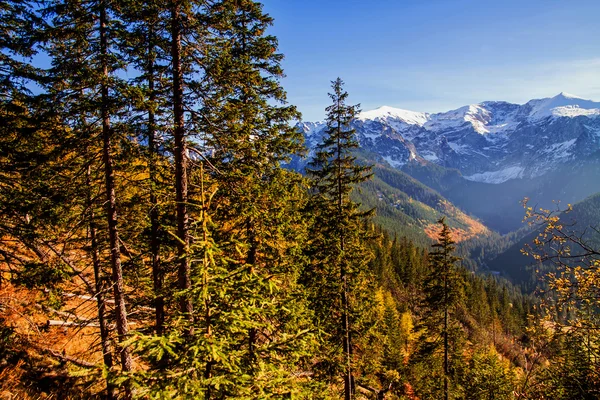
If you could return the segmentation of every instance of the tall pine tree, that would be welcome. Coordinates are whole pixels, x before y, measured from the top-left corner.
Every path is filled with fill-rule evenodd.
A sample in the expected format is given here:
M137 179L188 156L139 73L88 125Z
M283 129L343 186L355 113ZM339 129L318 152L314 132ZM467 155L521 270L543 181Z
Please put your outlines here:
M367 267L370 256L365 244L367 233L363 221L372 212L359 210L359 205L350 199L350 194L356 185L370 178L370 166L360 165L352 151L358 147L354 130L349 127L359 110L359 106L345 104L349 94L343 90L343 81L339 78L332 82L331 104L327 109L327 128L322 142L318 145L316 153L307 170L312 180L312 212L315 216L311 256L313 260L304 273L303 280L311 292L311 298L316 315L317 326L329 337L327 346L335 351L331 356L332 363L327 368L329 374L342 370L344 378L344 399L352 399L354 390L353 361L353 334L357 331L361 317L360 312L370 279ZM336 350L341 348L341 356Z
M438 243L432 244L433 250L429 255L431 272L425 281L425 304L429 312L423 323L427 330L428 335L434 341L422 343L422 348L426 353L433 354L441 347L443 351L443 395L446 400L450 398L450 389L449 385L450 375L450 351L455 350L451 346L460 334L456 326L456 312L463 299L464 281L455 264L461 259L453 254L456 249L455 242L452 238L451 231L443 216L438 222L441 226L438 238Z
M125 292L121 253L122 240L117 216L118 198L118 185L115 175L115 156L119 151L121 140L126 138L115 133L124 131L114 127L119 124L119 114L122 110L123 83L117 76L117 71L123 68L123 56L115 47L116 34L121 28L117 4L101 0L84 3L65 0L49 0L43 13L49 23L46 32L46 51L52 58L52 67L49 72L48 83L48 92L54 103L62 125L78 134L72 137L73 146L78 146L87 156L89 148L95 150L91 158L94 162L101 158L104 203L103 216L105 223L102 227L108 238L108 260L102 259L110 266L111 276L110 287L113 293L115 304L114 318L118 337L117 347L121 363L121 371L125 373L132 370L132 359L128 348L123 344L129 333L125 300ZM130 389L125 387L125 397L131 397Z

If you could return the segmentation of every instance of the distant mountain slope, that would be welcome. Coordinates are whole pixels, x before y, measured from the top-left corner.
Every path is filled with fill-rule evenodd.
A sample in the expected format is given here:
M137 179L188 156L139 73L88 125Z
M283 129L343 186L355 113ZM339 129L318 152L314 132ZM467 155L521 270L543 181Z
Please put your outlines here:
M503 236L491 230L477 219L465 213L437 192L402 172L378 163L374 168L374 176L372 180L365 183L353 195L354 199L362 204L365 209L376 208L376 214L373 221L393 234L406 237L421 246L428 247L435 242L439 228L438 219L444 216L452 231L463 265L471 270L488 271L484 259L494 257L504 251L525 233L519 232Z
M379 164L374 167L375 176L372 180L363 184L354 196L356 200L362 203L365 208L377 208L375 221L390 231L409 237L421 245L428 245L437 237L438 221L440 217L445 217L454 234L455 240L461 242L477 236L492 234L490 230L477 220L467 215L438 193L406 174L383 165Z
M526 197L530 198L532 203L542 207L551 207L554 201L560 201L564 203L575 203L595 193L600 192L600 164L594 156L571 165L566 165L561 168L534 179L516 179L507 181L500 184L490 184L468 181L462 178L459 171L430 164L424 165L414 164L408 165L402 170L424 184L436 190L459 207L478 217L489 227L502 233L506 233L517 230L523 227L522 220L525 212L520 202Z
M600 103L563 93L552 98L532 100L522 105L493 101L463 107L444 113L430 114L385 107L361 113L352 123L363 153L368 155L370 162L386 165L391 169L402 170L436 191L467 213L475 215L491 228L503 233L520 229L523 211L518 202L527 196L546 207L553 200L576 202L600 190ZM321 140L325 126L323 122L307 122L297 125L304 133L309 151ZM302 162L295 159L295 169L302 169Z
M536 229L510 247L504 252L487 262L488 269L499 271L512 280L517 283L524 282L532 283L532 274L538 266L532 257L523 255L521 251L527 244L531 244L540 231ZM597 193L574 205L572 211L568 213L563 213L560 218L563 224L570 226L577 232L586 232L585 240L600 251L600 235L596 230L600 225L600 193ZM561 208L566 208L566 202Z

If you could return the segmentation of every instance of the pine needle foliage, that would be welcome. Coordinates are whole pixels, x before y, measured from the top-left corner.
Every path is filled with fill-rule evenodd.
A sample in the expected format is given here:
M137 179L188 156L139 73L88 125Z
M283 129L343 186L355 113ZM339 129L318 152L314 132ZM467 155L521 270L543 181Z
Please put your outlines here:
M445 399L454 398L450 389L451 371L456 371L457 365L461 363L460 350L462 339L461 327L458 321L457 314L464 298L464 280L456 265L460 258L454 255L456 248L450 229L443 217L437 222L442 226L438 236L438 242L432 245L433 249L429 254L429 258L431 271L424 284L425 297L424 304L427 308L428 314L422 323L430 340L422 342L421 352L422 356L436 356L437 351L442 350L443 373L442 378L443 395Z
M323 332L325 357L319 361L318 370L326 376L343 376L345 399L352 398L354 390L354 337L366 329L366 317L365 308L371 300L372 292L368 287L372 281L368 266L371 256L365 244L368 235L364 221L373 212L360 210L360 206L349 198L355 185L370 178L370 167L358 164L352 152L358 145L354 131L348 127L359 110L358 106L346 104L348 93L343 90L343 81L339 78L332 82L331 104L327 109L327 128L324 137L307 169L312 185L310 207L314 219L311 233L312 241L310 248L311 262L304 271L303 282L309 289L311 304L315 314L315 324Z

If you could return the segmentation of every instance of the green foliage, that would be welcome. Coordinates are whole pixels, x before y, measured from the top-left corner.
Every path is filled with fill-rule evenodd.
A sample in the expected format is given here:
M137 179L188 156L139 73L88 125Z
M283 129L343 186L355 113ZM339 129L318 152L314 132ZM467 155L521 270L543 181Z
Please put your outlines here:
M368 336L369 324L367 310L372 297L372 278L367 268L370 256L365 245L367 234L363 220L371 213L358 210L360 206L351 200L350 195L356 184L366 181L370 176L370 167L356 164L356 157L350 152L358 146L353 131L347 127L357 112L358 106L346 105L347 92L343 91L343 82L339 78L332 82L331 104L327 109L327 131L308 170L312 185L308 212L313 215L309 233L311 240L308 249L309 262L302 274L301 280L307 290L311 308L314 312L314 325L325 335L317 368L330 378L344 372L345 391L346 397L350 396L356 342Z
M543 373L546 396L557 399L594 399L600 397L600 366L598 362L597 335L589 331L573 332L561 338L558 351L553 356L549 368Z
M21 284L29 288L54 287L61 283L70 276L63 263L58 263L52 264L37 262L28 262L23 265L23 268L15 279L15 283Z
M96 320L101 321L102 369L107 389L101 395L161 399L337 398L345 380L346 392L369 392L375 397L438 399L443 396L443 379L451 380L451 397L508 399L515 388L514 367L522 358L519 336L534 344L537 338L523 335L528 315L534 311L532 298L501 279L473 275L481 262L497 255L526 232L502 238L491 232L455 244L450 228L468 230L470 218L439 193L468 205L467 194L488 187L465 182L456 171L410 167L412 176L428 176L427 186L403 173L376 165L373 177L349 125L359 108L348 104L341 79L333 82L325 137L309 167L308 179L280 167L283 162L304 152L300 135L290 122L299 117L280 84L283 73L276 38L266 33L273 21L258 2L247 0L161 2L50 0L40 5L10 0L0 10L0 152L0 260L26 288L49 288L51 306L59 310L65 281L99 300ZM549 284L570 306L556 311L557 333L570 328L568 338L557 337L544 355L549 363L534 379L553 398L593 398L597 393L597 305L587 298L596 298L595 260L583 270L569 264ZM107 312L103 302L118 296L109 289L123 284L129 318L135 319L137 331L118 335L109 329L118 313ZM119 214L119 252L111 245L104 172L109 162L115 171L114 192ZM135 352L137 365L131 370L112 361L122 354L109 344L116 343ZM41 47L52 60L48 71L36 69L29 58ZM0 344L15 347L17 333L1 319ZM441 241L429 250L430 238L423 233L442 217ZM593 222L597 197L573 210ZM173 179L184 177L189 190L185 199L177 202ZM189 287L178 280L177 271L183 259L189 260ZM183 146L185 175L173 168L174 153ZM116 257L123 260L123 278L107 274ZM173 126L183 129L178 146L172 135ZM176 82L176 55L180 55L181 82ZM183 108L183 122L174 120L177 106ZM181 312L180 300L190 301L190 311ZM107 11L106 26L99 24L101 11ZM379 209L373 225L370 221L373 207ZM181 32L181 44L173 42L177 29ZM35 82L40 95L27 91ZM463 268L457 268L458 256L465 258ZM447 366L439 350L447 348ZM107 160L107 144L98 138L111 138ZM180 224L182 202L187 212ZM184 91L176 100L176 85Z
M462 385L464 389L464 398L472 400L508 400L513 398L513 393L516 382L516 376L508 361L499 359L499 355L494 350L478 350L473 355L467 367Z
M442 226L441 230L438 237L438 242L432 245L433 251L429 253L429 258L431 265L431 271L425 283L426 303L432 312L446 311L456 307L463 301L464 295L464 283L455 265L461 258L453 255L456 248L448 226L443 218L438 221Z

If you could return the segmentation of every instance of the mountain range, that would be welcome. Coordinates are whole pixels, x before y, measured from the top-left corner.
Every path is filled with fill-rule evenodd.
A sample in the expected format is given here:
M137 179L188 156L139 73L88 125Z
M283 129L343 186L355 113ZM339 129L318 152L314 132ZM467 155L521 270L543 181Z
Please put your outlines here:
M423 164L429 162L445 167L458 169L466 180L497 184L513 179L539 177L568 163L590 156L600 148L600 103L595 102L564 93L551 98L532 100L522 105L498 101L490 101L462 107L448 112L433 114L409 111L385 106L359 114L352 124L362 148L378 154L381 161L399 169L412 162ZM325 126L323 122L307 122L300 125L311 148L318 140Z
M461 231L467 240L475 235L505 234L523 230L523 209L520 203L527 196L531 204L543 207L557 207L556 202L576 203L600 190L600 103L562 92L555 97L531 100L524 104L514 104L502 101L487 101L440 113L415 112L386 106L360 113L352 122L360 147L357 153L363 162L375 165L375 183L365 190L379 200L368 204L383 210L391 189L397 192L386 207L394 206L397 210L395 217L387 210L379 221L385 225L394 225L387 219L406 220L409 201L419 202L432 211L427 219L422 212L411 217L410 230L419 230L431 238L431 227L436 217L446 215L456 222L454 228ZM299 123L297 128L303 132L310 155L326 130L325 121ZM301 171L306 162L307 158L294 160L292 167ZM367 199L370 195L362 193L361 200Z

